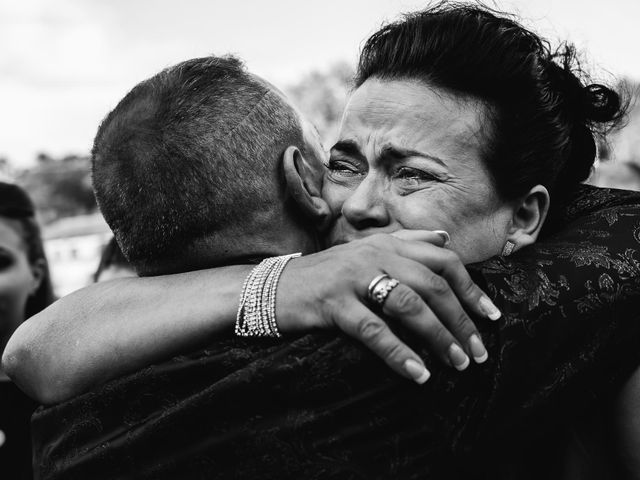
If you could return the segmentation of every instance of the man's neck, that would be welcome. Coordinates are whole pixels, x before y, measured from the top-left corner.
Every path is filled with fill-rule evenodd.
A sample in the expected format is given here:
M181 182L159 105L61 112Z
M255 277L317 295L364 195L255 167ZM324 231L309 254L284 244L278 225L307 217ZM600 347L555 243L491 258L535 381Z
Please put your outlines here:
M159 268L138 272L142 276L152 276L191 271L232 265L251 264L256 264L268 257L297 253L308 254L319 250L320 243L315 233L311 235L303 229L291 229L283 236L283 231L277 232L254 232L242 234L214 235L199 240L187 246L174 258L165 258Z

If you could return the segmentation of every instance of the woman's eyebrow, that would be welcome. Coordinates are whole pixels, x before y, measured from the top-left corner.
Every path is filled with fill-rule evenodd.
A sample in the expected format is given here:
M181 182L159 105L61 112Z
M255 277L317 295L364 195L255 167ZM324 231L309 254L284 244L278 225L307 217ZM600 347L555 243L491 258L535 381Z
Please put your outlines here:
M431 160L443 167L446 168L446 162L439 157L416 150L403 148L393 145L386 145L382 147L380 155L382 158L401 159L411 157L420 157Z
M361 161L366 162L366 157L361 151L358 145L355 141L351 140L341 140L336 143L331 149L331 151L337 150L337 151Z

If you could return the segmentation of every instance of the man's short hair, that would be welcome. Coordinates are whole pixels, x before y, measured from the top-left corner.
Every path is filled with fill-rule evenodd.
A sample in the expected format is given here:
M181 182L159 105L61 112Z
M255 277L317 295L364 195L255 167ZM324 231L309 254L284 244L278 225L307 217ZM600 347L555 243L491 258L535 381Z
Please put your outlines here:
M133 88L102 123L96 136L92 153L93 182L98 204L127 258L140 274L168 272L163 263L180 257L186 248L216 232L229 229L246 232L267 226L265 213L284 202L284 187L279 159L288 145L303 146L303 133L297 113L272 87L246 71L241 61L234 57L212 57L189 60L164 70Z

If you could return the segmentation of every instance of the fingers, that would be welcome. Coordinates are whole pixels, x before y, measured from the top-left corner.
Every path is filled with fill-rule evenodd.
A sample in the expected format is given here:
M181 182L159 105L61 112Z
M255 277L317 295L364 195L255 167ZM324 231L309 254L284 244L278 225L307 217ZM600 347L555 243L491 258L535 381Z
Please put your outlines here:
M488 355L475 324L464 309L456 293L451 287L446 279L416 262L398 258L389 269L389 274L397 278L409 288L415 296L422 299L424 304L428 306L428 311L421 311L421 320L410 322L407 326L420 335L432 347L434 352L444 358L448 359L450 364L460 370L464 369L468 364L463 366L463 358L455 344L463 349L477 364L486 361ZM388 295L385 308L394 308L396 303L395 296ZM389 312L389 315L401 321L397 313ZM444 330L450 335L444 335L440 329Z
M382 309L384 314L393 318L406 328L417 334L426 341L431 351L438 355L443 362L452 366L459 370L464 370L470 363L469 357L460 346L452 334L438 318L424 301L419 294L406 285L401 283L390 292L387 297ZM466 342L469 337L465 335L462 342Z
M471 312L481 317L497 320L501 317L501 312L471 278L458 256L452 251L440 248L433 244L417 241L400 241L395 238L389 246L398 255L413 260L425 266L434 273L445 279L463 306ZM427 233L418 232L426 239ZM408 236L403 233L404 238Z
M391 368L397 373L420 384L425 383L431 375L426 368L421 358L392 332L384 321L363 305L358 303L351 303L348 308L341 310L334 320L338 327L351 336L357 339L378 356Z
M491 319L500 318L500 312L486 295L473 281L456 253L423 241L429 238L433 240L434 232L420 231L400 231L397 236L383 235L372 236L369 241L382 251L388 251L386 255L370 261L412 289L411 295L401 288L402 305L398 308L395 303L396 295L390 296L387 314L392 318L399 320L422 337L436 354L458 369L466 368L468 356L478 363L482 363L489 357L477 329L467 312ZM410 304L413 310L407 315L404 303ZM425 301L420 302L414 297L420 297Z
M443 255L441 264L434 262L434 268L429 268L435 273L440 275L447 280L453 291L462 304L466 306L470 311L494 321L501 317L501 312L490 299L471 278L467 270L455 253Z
M474 313L489 318L498 318L500 313L472 279L456 254L439 246L444 244L446 235L427 231L402 231L393 236L380 234L329 249L291 262L281 279L279 291L296 291L296 296L277 295L279 324L282 330L289 313L293 323L304 328L327 328L335 325L351 336L361 341L387 363L393 370L407 378L422 382L429 378L423 363L412 349L405 345L372 310L390 317L415 333L428 344L430 350L449 365L461 370L467 367L473 358L479 364L487 359L487 353L476 328L468 314ZM396 278L402 283L389 292L385 303L379 312L367 296L368 283L382 272Z
M424 230L399 230L390 234L390 235L396 238L407 241L426 242L441 247L446 246L450 240L449 234L443 230L430 231Z

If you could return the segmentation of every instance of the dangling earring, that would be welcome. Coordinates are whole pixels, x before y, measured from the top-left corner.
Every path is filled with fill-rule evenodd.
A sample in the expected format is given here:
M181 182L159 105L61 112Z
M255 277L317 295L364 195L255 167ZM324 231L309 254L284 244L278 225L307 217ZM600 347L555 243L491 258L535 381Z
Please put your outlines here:
M509 256L513 251L516 245L515 243L509 240L507 240L502 251L502 256Z

